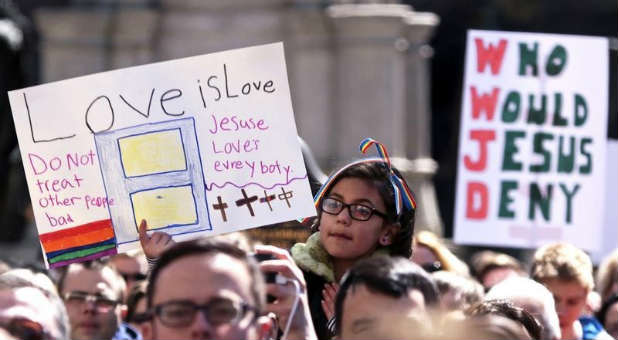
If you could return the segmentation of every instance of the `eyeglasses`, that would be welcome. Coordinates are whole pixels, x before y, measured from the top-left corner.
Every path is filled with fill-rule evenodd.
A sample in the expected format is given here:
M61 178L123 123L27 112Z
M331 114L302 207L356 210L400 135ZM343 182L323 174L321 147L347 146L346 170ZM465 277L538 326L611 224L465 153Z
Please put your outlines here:
M140 273L124 273L120 272L119 274L122 276L125 281L125 282L134 281L142 281L146 279L148 277L144 274Z
M373 215L376 215L386 219L387 215L383 213L372 207L361 204L347 204L335 198L328 197L322 200L321 208L323 212L333 215L338 215L343 209L347 207L349 215L352 219L360 221L366 221L370 219Z
M18 339L27 340L37 340L50 339L53 337L48 333L46 332L43 326L39 323L26 318L16 317L0 324L0 327L3 328L10 334Z
M258 313L256 308L243 302L239 302L224 298L215 298L205 304L200 305L188 300L180 300L167 302L154 307L154 313L159 319L163 325L172 328L181 328L190 326L193 322L198 311L202 312L208 322L211 326L216 327L226 324L235 324L241 321L250 311L254 312L255 317Z
M107 313L116 306L119 302L115 300L104 297L100 295L85 293L87 292L76 291L72 291L74 292L69 292L64 295L65 305L68 307L80 307L84 304L88 302L93 303L97 312L102 313Z

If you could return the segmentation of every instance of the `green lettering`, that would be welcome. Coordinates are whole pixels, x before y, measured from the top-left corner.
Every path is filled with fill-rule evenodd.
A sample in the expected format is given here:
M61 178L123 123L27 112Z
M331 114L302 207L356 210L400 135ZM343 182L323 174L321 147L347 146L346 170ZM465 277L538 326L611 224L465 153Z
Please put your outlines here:
M576 126L580 126L584 124L587 119L588 114L588 110L586 101L584 97L578 94L575 94L574 101L575 99L575 105L574 114L575 118L574 125Z
M554 97L555 97L554 103L555 103L554 111L553 122L552 121L553 126L567 126L567 120L565 117L561 116L562 102L562 94L560 93L555 93Z
M560 45L556 45L548 57L546 64L546 73L551 76L558 75L564 68L566 64L567 60L567 52L565 48Z
M514 200L509 196L509 192L518 188L518 182L514 181L501 181L501 191L499 209L499 217L504 218L512 218L515 216L515 212L508 207Z
M534 106L534 95L530 94L528 104L528 123L533 123L538 125L542 125L545 121L546 117L546 107L547 99L545 94L541 94L541 106L538 110Z
M506 171L522 171L522 163L514 160L514 156L518 153L519 149L515 143L515 139L525 137L526 134L525 131L506 131L505 135L505 139L503 156L503 160L502 169Z
M580 150L581 154L585 156L586 158L586 164L579 167L579 172L582 174L590 174L592 170L592 156L585 148L586 145L592 143L592 138L586 137L581 139Z
M515 121L518 117L520 109L521 103L521 98L520 94L516 91L510 91L507 96L504 102L502 109L502 121L506 123L511 123Z
M563 153L563 146L565 137L561 136L559 138L559 145L558 162L557 173L570 173L573 171L575 160L575 137L569 137L570 142L569 147L570 145L568 154Z
M550 219L551 214L550 210L552 195L553 185L548 183L547 188L547 194L544 198L537 184L535 183L530 183L529 217L532 222L536 218L536 213L535 206L539 207L544 219L547 221Z
M531 50L526 43L519 43L520 60L519 67L519 75L523 76L528 74L528 69L532 70L532 76L538 76L538 66L537 62L538 50L538 43L535 42Z
M580 185L576 184L571 192L568 189L564 184L560 183L559 185L563 192L565 196L567 205L566 214L566 222L570 224L572 220L572 199L575 194L576 194L580 187Z
M530 172L548 172L550 168L551 160L551 153L545 149L543 143L548 140L553 140L553 135L549 133L538 132L534 134L533 141L533 152L537 154L542 155L543 159L542 163L530 166Z

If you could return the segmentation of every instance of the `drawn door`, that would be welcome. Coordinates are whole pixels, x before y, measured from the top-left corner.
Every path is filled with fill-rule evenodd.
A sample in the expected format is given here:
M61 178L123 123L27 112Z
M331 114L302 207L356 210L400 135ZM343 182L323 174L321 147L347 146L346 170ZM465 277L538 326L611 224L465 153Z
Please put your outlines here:
M147 219L149 230L163 230L169 234L176 235L212 229L209 219L201 161L193 117L183 119L147 124L96 134L95 140L108 200L114 200L109 209L118 244L132 242L138 239L137 229L142 219Z

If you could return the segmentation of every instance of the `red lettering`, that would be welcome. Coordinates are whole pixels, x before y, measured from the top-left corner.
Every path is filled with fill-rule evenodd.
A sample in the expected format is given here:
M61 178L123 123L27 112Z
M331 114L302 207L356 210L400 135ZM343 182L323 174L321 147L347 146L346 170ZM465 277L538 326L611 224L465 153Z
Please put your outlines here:
M481 171L486 168L488 149L488 142L495 140L495 131L491 130L470 130L470 139L479 141L479 159L475 162L467 155L464 156L464 164L467 169L471 171Z
M466 213L466 217L470 219L486 219L488 212L488 191L487 187L484 183L478 182L469 182L467 186ZM477 202L474 198L478 198Z
M490 64L491 72L494 76L499 73L505 50L508 42L504 39L500 39L497 49L494 44L490 44L486 49L481 38L475 38L475 41L477 53L477 72L483 73L487 65Z
M472 111L472 115L473 119L478 119L480 116L482 111L486 112L487 121L493 121L497 101L500 90L499 88L493 88L491 94L484 93L479 96L479 95L475 86L470 86L471 93Z

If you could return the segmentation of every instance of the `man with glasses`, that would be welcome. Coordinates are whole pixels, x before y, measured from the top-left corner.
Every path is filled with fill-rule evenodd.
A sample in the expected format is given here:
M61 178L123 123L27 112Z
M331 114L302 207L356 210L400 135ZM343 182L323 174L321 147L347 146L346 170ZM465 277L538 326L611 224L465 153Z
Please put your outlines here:
M71 325L71 339L131 339L138 336L132 332L127 333L127 327L121 323L121 304L126 286L121 276L109 265L100 261L90 261L92 262L75 263L68 266L58 282L58 289L65 302Z
M163 253L152 270L148 283L147 298L150 320L142 326L144 339L263 339L272 327L270 319L261 315L265 305L266 290L262 275L256 263L243 251L228 243L201 239L178 243Z

